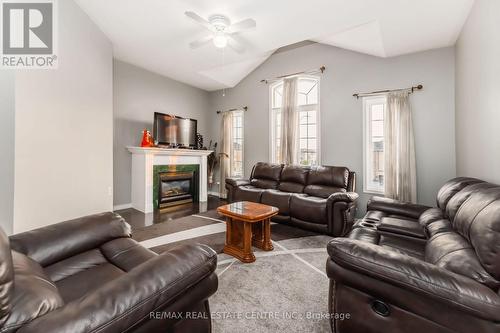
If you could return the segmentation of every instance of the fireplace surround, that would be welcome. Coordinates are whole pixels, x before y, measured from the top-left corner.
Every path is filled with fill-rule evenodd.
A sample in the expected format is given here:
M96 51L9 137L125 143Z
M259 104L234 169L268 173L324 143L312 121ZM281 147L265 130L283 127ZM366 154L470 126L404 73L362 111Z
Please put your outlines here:
M207 172L207 156L213 152L208 150L177 149L133 147L126 147L132 156L132 171L131 194L132 207L144 213L153 213L158 206L158 188L157 171L172 171L173 167L178 171L186 171L188 165L190 170L195 167L197 172L197 180L198 192L194 201L205 205L207 201L208 187Z

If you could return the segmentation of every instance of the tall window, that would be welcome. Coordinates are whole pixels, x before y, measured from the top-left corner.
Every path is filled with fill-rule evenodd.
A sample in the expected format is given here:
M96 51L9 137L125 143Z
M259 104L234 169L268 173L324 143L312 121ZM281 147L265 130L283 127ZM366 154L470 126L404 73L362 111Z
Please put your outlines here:
M231 177L243 177L243 122L244 116L243 118L244 111L234 111L232 118L232 132L231 159L230 165L231 169Z
M315 165L320 164L320 140L319 135L320 131L319 112L319 78L311 76L301 76L298 80L298 106L299 126L297 138L298 142L298 154L297 159L300 165ZM271 140L270 144L271 158L272 162L277 162L281 160L280 156L281 130L281 114L283 87L283 81L279 81L270 86L271 112Z
M375 96L373 97L363 97L364 119L364 192L384 193L384 115L386 107L386 97Z

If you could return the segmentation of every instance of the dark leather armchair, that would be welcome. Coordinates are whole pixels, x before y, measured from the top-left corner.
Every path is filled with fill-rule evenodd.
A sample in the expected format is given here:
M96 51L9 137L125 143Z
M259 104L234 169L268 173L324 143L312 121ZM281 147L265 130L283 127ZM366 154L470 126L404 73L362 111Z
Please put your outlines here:
M330 282L329 304L331 312L348 312L351 316L349 320L331 320L333 332L448 332L500 332L500 186L471 178L456 178L445 184L438 193L437 207L433 208L383 199L375 199L369 205L366 216L354 226L347 238L335 238L328 245L329 258L326 267Z
M302 166L274 164L259 162L254 166L249 180L237 179L226 179L226 188L228 192L228 198L229 202L242 201L248 201L257 202L277 207L280 214L273 217L273 221L280 223L292 225L306 229L335 236L341 236L349 232L353 224L357 206L358 194L354 192L355 188L355 174L344 167L326 166L306 167Z
M25 333L46 332L76 333L81 332L210 332L211 326L208 298L217 290L217 277L214 272L216 265L216 253L207 246L195 245L179 247L169 252L159 255L143 247L131 238L129 225L119 216L111 213L103 213L57 224L16 235L10 237L10 243L4 232L0 229L0 331Z

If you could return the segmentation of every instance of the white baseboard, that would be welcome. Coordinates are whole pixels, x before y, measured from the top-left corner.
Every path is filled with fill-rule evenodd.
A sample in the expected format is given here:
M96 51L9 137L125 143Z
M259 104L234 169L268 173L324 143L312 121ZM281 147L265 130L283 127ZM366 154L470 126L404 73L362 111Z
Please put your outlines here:
M113 206L113 210L115 211L120 210L131 208L132 208L132 203L127 203L129 204L124 204Z

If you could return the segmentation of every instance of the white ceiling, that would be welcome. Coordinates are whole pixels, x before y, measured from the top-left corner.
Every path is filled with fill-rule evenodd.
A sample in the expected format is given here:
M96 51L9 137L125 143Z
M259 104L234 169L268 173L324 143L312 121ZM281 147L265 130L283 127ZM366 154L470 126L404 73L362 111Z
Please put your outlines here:
M270 56L278 48L306 40L311 40L381 57L387 57L453 45L466 19L474 0L271 0L75 0L113 43L116 58L194 86L210 91L234 86ZM242 55L228 48L224 53L224 66L222 51L209 43L195 50L189 48L188 43L206 35L207 30L184 15L184 11L193 11L205 18L213 14L227 15L233 23L248 18L256 19L257 28L238 35L247 49Z

